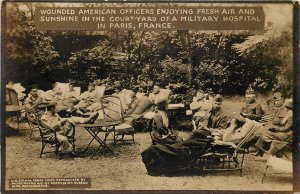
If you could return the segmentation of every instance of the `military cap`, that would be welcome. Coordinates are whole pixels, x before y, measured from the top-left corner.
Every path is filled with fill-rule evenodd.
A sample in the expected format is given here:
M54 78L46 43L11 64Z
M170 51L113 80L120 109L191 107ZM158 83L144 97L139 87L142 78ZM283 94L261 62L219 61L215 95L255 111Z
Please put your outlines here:
M273 99L282 99L282 94L279 92L275 92L273 95Z
M214 99L215 102L222 102L223 100L223 99L222 95L218 94L217 94Z
M38 85L37 84L33 84L28 87L31 89L38 89Z
M246 90L246 95L255 95L255 92L251 87Z

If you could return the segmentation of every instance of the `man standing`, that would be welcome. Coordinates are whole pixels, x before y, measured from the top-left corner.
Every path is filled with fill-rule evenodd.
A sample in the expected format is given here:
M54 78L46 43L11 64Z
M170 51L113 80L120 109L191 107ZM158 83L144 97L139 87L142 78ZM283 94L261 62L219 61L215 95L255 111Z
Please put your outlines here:
M260 104L256 102L255 97L255 91L251 88L250 88L246 91L246 95L245 96L247 101L246 103L242 108L240 112L241 115L246 118L257 121L261 119L262 117L262 108Z

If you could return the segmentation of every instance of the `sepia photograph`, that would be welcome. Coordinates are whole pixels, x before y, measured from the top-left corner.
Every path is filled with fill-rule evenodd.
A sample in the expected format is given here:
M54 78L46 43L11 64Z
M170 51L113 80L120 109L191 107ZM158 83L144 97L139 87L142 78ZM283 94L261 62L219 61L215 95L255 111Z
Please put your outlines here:
M1 158L2 162L2 193L13 191L19 193L26 191L48 192L67 191L71 193L99 191L127 192L142 191L146 192L205 191L252 191L268 193L278 191L289 193L294 191L293 167L294 111L295 107L293 90L294 86L293 37L293 3L208 3L200 2L182 3L168 2L156 3L124 2L120 3L106 2L18 2L7 1L2 3L2 75L3 101Z

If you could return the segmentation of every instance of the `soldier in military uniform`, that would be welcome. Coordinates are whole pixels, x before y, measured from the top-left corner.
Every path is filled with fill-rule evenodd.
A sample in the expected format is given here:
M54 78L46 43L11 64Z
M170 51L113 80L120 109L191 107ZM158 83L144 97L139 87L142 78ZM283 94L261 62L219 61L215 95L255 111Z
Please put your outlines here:
M52 101L57 102L61 100L62 100L62 92L60 88L58 87L57 83L54 83L53 85L53 89L51 90L49 90L44 93L44 97L45 101L50 101L48 102Z
M198 131L199 133L201 129L206 129L212 132L217 131L221 129L226 129L228 125L228 118L226 114L223 111L221 107L223 99L221 95L219 94L217 94L214 98L213 107L210 111L210 115L209 115L207 123L205 122L198 122L202 124L200 126L198 123L197 129L193 131L190 135L189 139L190 139L197 135Z
M280 124L280 123L282 120L286 115L288 110L287 110L283 104L284 104L284 100L281 93L277 92L273 94L273 96L275 108L274 118L273 119L272 124L276 125Z
M271 108L276 111L274 113L273 111L273 116L271 121L267 122L264 126L257 129L249 139L248 142L249 145L252 145L256 143L259 138L267 132L268 132L270 128L272 128L273 125L277 125L281 123L282 119L286 116L287 112L287 109L283 106L284 100L282 97L282 94L278 92L277 92L273 95L272 99L274 105L275 106ZM254 153L254 155L257 155L257 153Z
M221 95L219 94L217 94L214 99L214 104L212 110L210 111L210 115L208 119L207 128L208 128L212 131L218 129L226 129L228 124L228 118L224 112L223 111L221 106L222 104L223 99Z
M94 103L98 103L97 106L101 104L98 102L99 98L97 95L97 91L95 89L95 84L93 83L89 83L88 90L80 95L79 98L80 101L79 102L75 107L76 108L83 112L87 112L92 111L94 110L91 110L96 108L96 104Z
M260 104L256 102L255 97L255 91L251 88L250 88L246 91L246 95L245 96L247 101L245 105L242 108L240 112L241 115L246 118L257 121L261 119L263 113L262 108Z
M276 153L278 151L284 146L286 145L286 142L291 142L292 140L292 136L293 130L292 132L293 120L293 104L292 99L286 99L283 105L286 110L286 113L284 118L279 121L273 122L272 126L270 126L268 131L260 136L260 137L255 145L259 150L256 154L257 155L262 156L264 152L264 151L272 153ZM282 144L276 144L276 146L271 146L271 143L275 140L281 141L284 143ZM269 149L272 148L271 150Z
M159 83L155 83L153 87L153 89L152 93L149 94L149 97L151 101L155 104L159 103L157 102L160 101L165 100L166 102L168 101L168 97L162 93L160 89L161 89L161 85Z
M69 84L69 91L64 92L61 97L61 100L57 102L57 107L56 105L57 112L65 111L66 113L70 113L76 110L74 108L75 104L79 101L79 94L74 88L74 82L70 81Z
M35 85L31 86L31 88L30 93L29 93L27 98L24 101L24 108L27 112L31 112L35 107L35 106L44 101L42 97L40 95L38 91L38 89L37 85Z
M99 114L97 113L94 115L87 118L76 117L66 118L61 118L56 112L56 103L54 102L50 102L45 105L46 109L47 108L45 112L41 118L41 122L44 127L42 130L45 137L53 140L56 137L57 140L62 143L63 149L66 152L73 154L72 151L72 147L67 137L67 135L71 132L72 128L72 126L76 124L77 123L92 123L95 121ZM54 130L55 134L53 132Z

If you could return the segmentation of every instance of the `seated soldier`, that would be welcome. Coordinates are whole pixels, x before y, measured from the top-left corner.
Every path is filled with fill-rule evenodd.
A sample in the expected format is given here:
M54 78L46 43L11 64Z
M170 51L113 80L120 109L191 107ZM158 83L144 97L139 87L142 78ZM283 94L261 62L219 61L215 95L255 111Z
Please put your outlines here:
M260 104L256 102L255 97L255 93L253 89L251 88L250 88L246 91L246 95L245 96L247 101L245 105L242 108L240 112L240 114L244 117L249 118L249 119L258 121L259 120L262 118L262 114L263 114L262 108Z
M286 110L286 114L284 118L279 122L274 122L276 123L271 125L273 126L267 126L270 128L265 133L261 135L255 145L259 150L255 155L259 156L263 156L264 152L268 152L272 154L273 154L279 151L282 147L286 145L286 142L291 142L292 140L293 128L293 104L292 99L288 99L284 101L284 106ZM284 143L281 145L277 145L275 148L273 145L272 150L270 150L271 146L271 145L274 140L282 141Z
M272 124L276 125L280 124L282 120L283 120L286 115L288 110L286 108L284 105L285 100L283 98L281 93L277 92L275 94L274 92L273 99L274 99L275 111L273 119Z
M119 81L115 81L114 84L113 89L114 87L114 93L112 95L120 96L119 95L119 94L121 91L121 83Z
M149 94L149 97L151 101L155 104L157 104L157 101L160 100L165 99L163 100L168 101L168 97L161 92L161 88L160 84L156 82L157 83L154 83L153 89L152 93Z
M74 88L74 82L69 82L69 90L64 92L61 97L61 100L57 102L57 104L56 108L58 112L65 111L67 113L77 112L76 111L76 109L74 107L76 103L77 103L79 98L79 94Z
M251 120L247 118L243 118L242 116L237 115L231 120L230 125L221 135L221 140L227 142L233 142L234 144L238 144L244 138L245 138L248 133L255 127L260 126L260 125L258 122Z
M44 100L47 101L52 101L57 102L61 100L62 98L62 92L60 88L58 87L57 83L54 83L53 85L53 89L51 90L46 91L44 94Z
M212 143L215 141L212 137L212 135L210 131L204 128L196 130L199 132L194 134L191 138L172 144L167 144L163 145L159 144L150 146L141 153L143 163L144 163L149 175L157 175L164 174L164 172L169 172L177 169L177 166L184 166L198 159L204 154L205 154L208 149L212 147ZM231 125L225 130L222 139L223 141L232 142L236 144L240 142L253 127L255 127L258 123L254 121L237 117L237 118L232 119Z
M203 122L208 120L209 113L212 108L213 105L212 104L213 100L211 96L208 94L206 94L201 91L199 93L198 91L196 97L193 98L193 102L190 105L190 107L193 113L193 120L192 118L193 128L194 130L198 128L196 127L200 125L200 124L204 124Z
M166 110L167 108L167 104L165 100L164 99L161 101L157 101L156 109L155 112L152 125L152 129L151 133L152 143L155 144L172 144L176 142L182 141L182 138L178 137L179 136L169 129L169 121Z
M133 125L134 121L141 118L147 112L152 110L153 108L153 102L146 96L142 96L138 98L136 98L134 99L129 107L129 108L125 115L125 122L130 125ZM136 90L134 90L135 94L136 96Z
M52 141L55 137L53 131L55 132L57 140L62 143L64 151L71 154L71 155L75 155L72 151L72 147L67 137L71 131L72 129L72 125L74 125L78 123L94 123L94 122L99 115L98 113L94 114L94 115L87 118L76 117L66 118L62 118L55 112L56 108L56 103L54 102L50 102L45 105L46 109L47 110L45 112L41 118L41 122L44 127L43 130L44 136Z
M208 130L212 132L217 131L221 129L226 129L228 125L228 118L224 112L223 111L221 107L223 99L221 95L217 94L214 99L214 103L207 121L202 117L203 120L202 120L197 123L196 122L197 129L192 131L189 138L193 138L194 135L197 135L198 131L204 129Z
M221 106L223 101L223 100L222 96L218 94L218 95L215 96L214 100L214 104L212 110L210 111L210 115L208 119L207 128L211 129L210 130L210 131L214 131L219 129L223 129L227 128L228 122L228 118L224 112Z
M257 129L249 140L251 144L255 144L256 141L271 128L272 128L273 125L277 125L281 123L282 119L283 120L287 113L287 110L284 105L283 107L284 100L282 97L282 95L280 93L276 92L273 96L274 105L275 106L270 108L276 111L272 113L274 114L273 119L269 122L263 125L265 125L266 126Z
M35 85L31 86L31 88L30 93L29 93L27 98L24 101L24 105L23 105L25 110L28 112L32 112L34 110L35 106L44 101L42 97L40 95L38 91L38 89L37 85Z
M83 93L79 96L79 102L75 107L84 113L89 112L93 112L99 110L97 109L101 109L101 104L99 101L99 97L97 96L97 92L95 89L95 84L93 83L89 83L88 89L89 90Z

